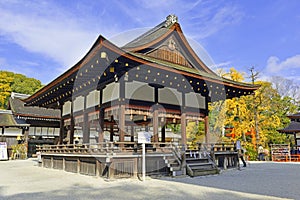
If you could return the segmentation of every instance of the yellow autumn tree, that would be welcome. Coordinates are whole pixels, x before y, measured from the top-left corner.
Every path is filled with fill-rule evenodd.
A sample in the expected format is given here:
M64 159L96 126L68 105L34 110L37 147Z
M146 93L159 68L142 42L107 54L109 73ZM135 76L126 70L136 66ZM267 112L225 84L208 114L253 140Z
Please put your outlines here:
M256 145L260 144L267 148L270 143L280 143L287 142L287 137L283 134L279 134L277 130L284 127L287 122L287 113L293 113L297 107L292 104L291 98L285 97L281 97L275 89L273 88L271 83L262 81L254 83L262 86L252 95L242 96L238 98L228 99L224 101L216 102L209 105L210 113L210 117L211 129L213 134L219 134L220 140L225 141L229 140L234 141L240 140L246 148L252 159L255 159L257 154L256 149ZM236 81L243 80L243 75L236 70L232 68L226 77ZM224 137L224 127L230 128L231 133L233 133L234 137Z
M0 108L5 108L7 100L11 92L11 88L10 86L13 81L13 78L10 76L9 76L8 72L0 72Z

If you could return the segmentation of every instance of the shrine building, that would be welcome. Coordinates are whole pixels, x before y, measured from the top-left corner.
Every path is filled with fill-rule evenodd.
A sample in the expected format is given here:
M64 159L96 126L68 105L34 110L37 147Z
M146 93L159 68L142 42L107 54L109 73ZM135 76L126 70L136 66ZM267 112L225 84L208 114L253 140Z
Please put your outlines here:
M237 82L220 77L215 73L199 58L186 39L175 15L169 15L166 20L122 47L117 46L100 35L85 56L76 64L47 85L25 100L26 106L37 106L46 108L57 109L61 111L59 144L100 144L106 142L112 142L118 147L123 148L138 141L138 133L142 131L149 132L152 136L150 141L153 145L170 141L166 136L166 125L171 124L180 124L180 136L178 144L185 146L187 142L186 131L187 121L204 121L206 142L209 142L208 104L214 101L223 100L252 94L259 86Z

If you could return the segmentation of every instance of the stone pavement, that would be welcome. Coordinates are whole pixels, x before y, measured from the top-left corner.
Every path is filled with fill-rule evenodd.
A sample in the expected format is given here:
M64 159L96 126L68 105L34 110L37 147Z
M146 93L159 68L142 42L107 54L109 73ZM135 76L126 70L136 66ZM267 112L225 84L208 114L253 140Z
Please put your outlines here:
M300 163L252 162L249 167L238 170L232 170L224 171L219 175L192 178L188 177L176 178L163 177L158 179L147 178L145 183L136 179L106 180L102 178L93 177L70 173L58 170L41 168L37 166L37 162L31 158L27 160L5 161L0 161L0 199L6 200L41 199L45 200L64 199L101 199L105 200L110 199L128 199L132 200L143 199L183 199L187 200L192 199L208 199L213 200L226 199L230 200L251 199L300 199Z

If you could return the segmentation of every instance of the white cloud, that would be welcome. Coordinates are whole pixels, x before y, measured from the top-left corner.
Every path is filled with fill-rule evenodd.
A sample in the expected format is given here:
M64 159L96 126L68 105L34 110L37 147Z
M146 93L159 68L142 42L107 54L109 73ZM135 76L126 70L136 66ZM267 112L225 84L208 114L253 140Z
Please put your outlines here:
M37 2L27 2L23 4L19 3L15 4L14 3L0 4L0 35L4 36L8 41L16 44L31 52L38 53L54 60L63 66L62 71L71 66L81 59L93 44L99 33L97 30L100 26L93 26L94 21L90 20L90 25L88 19L81 19L73 15L77 14L69 12L58 6L40 1ZM111 28L107 28L101 33L109 32ZM98 25L103 26L100 22Z
M225 69L226 72L230 67L229 66L231 63L231 61L226 61L228 62L225 62L214 64L210 66L209 67L213 69L221 68Z
M274 56L269 57L267 61L267 66L266 71L269 72L273 73L277 73L283 70L286 71L293 69L295 69L300 68L300 55L296 55L285 59L284 61L280 61L280 60L278 57Z
M204 5L200 7L201 9L201 13L198 12L192 13L191 12L192 18L190 26L193 35L192 37L196 39L201 39L206 38L218 32L228 26L239 23L243 17L244 16L240 9L236 6L232 5L225 5L222 7L214 5L208 5L204 4Z
M193 38L202 38L207 37L219 31L228 25L235 23L241 19L241 13L237 7L229 5L218 5L205 1L188 2L177 0L171 3L166 0L149 1L145 0L141 1L133 1L129 4L125 4L119 1L112 1L108 3L105 1L101 1L78 3L74 5L70 3L60 3L53 1L16 1L4 1L0 2L0 35L7 40L20 46L30 52L38 53L58 63L63 67L59 69L61 72L78 62L87 52L99 34L111 36L121 31L128 30L128 27L136 27L140 25L147 26L152 26L164 20L168 14L174 14L179 15L179 22L186 25L183 27L189 35L197 35ZM199 55L209 66L212 59L208 56ZM119 38L120 42L125 43L126 38ZM131 19L126 23L127 18ZM116 13L112 15L112 10Z

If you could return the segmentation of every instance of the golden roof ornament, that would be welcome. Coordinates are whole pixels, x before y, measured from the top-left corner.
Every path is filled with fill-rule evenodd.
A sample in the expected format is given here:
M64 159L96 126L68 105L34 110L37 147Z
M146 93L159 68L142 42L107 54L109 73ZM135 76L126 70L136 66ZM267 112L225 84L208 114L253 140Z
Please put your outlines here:
M173 24L177 22L178 22L178 17L176 15L172 14L170 16L169 14L166 18L165 27L168 27Z

